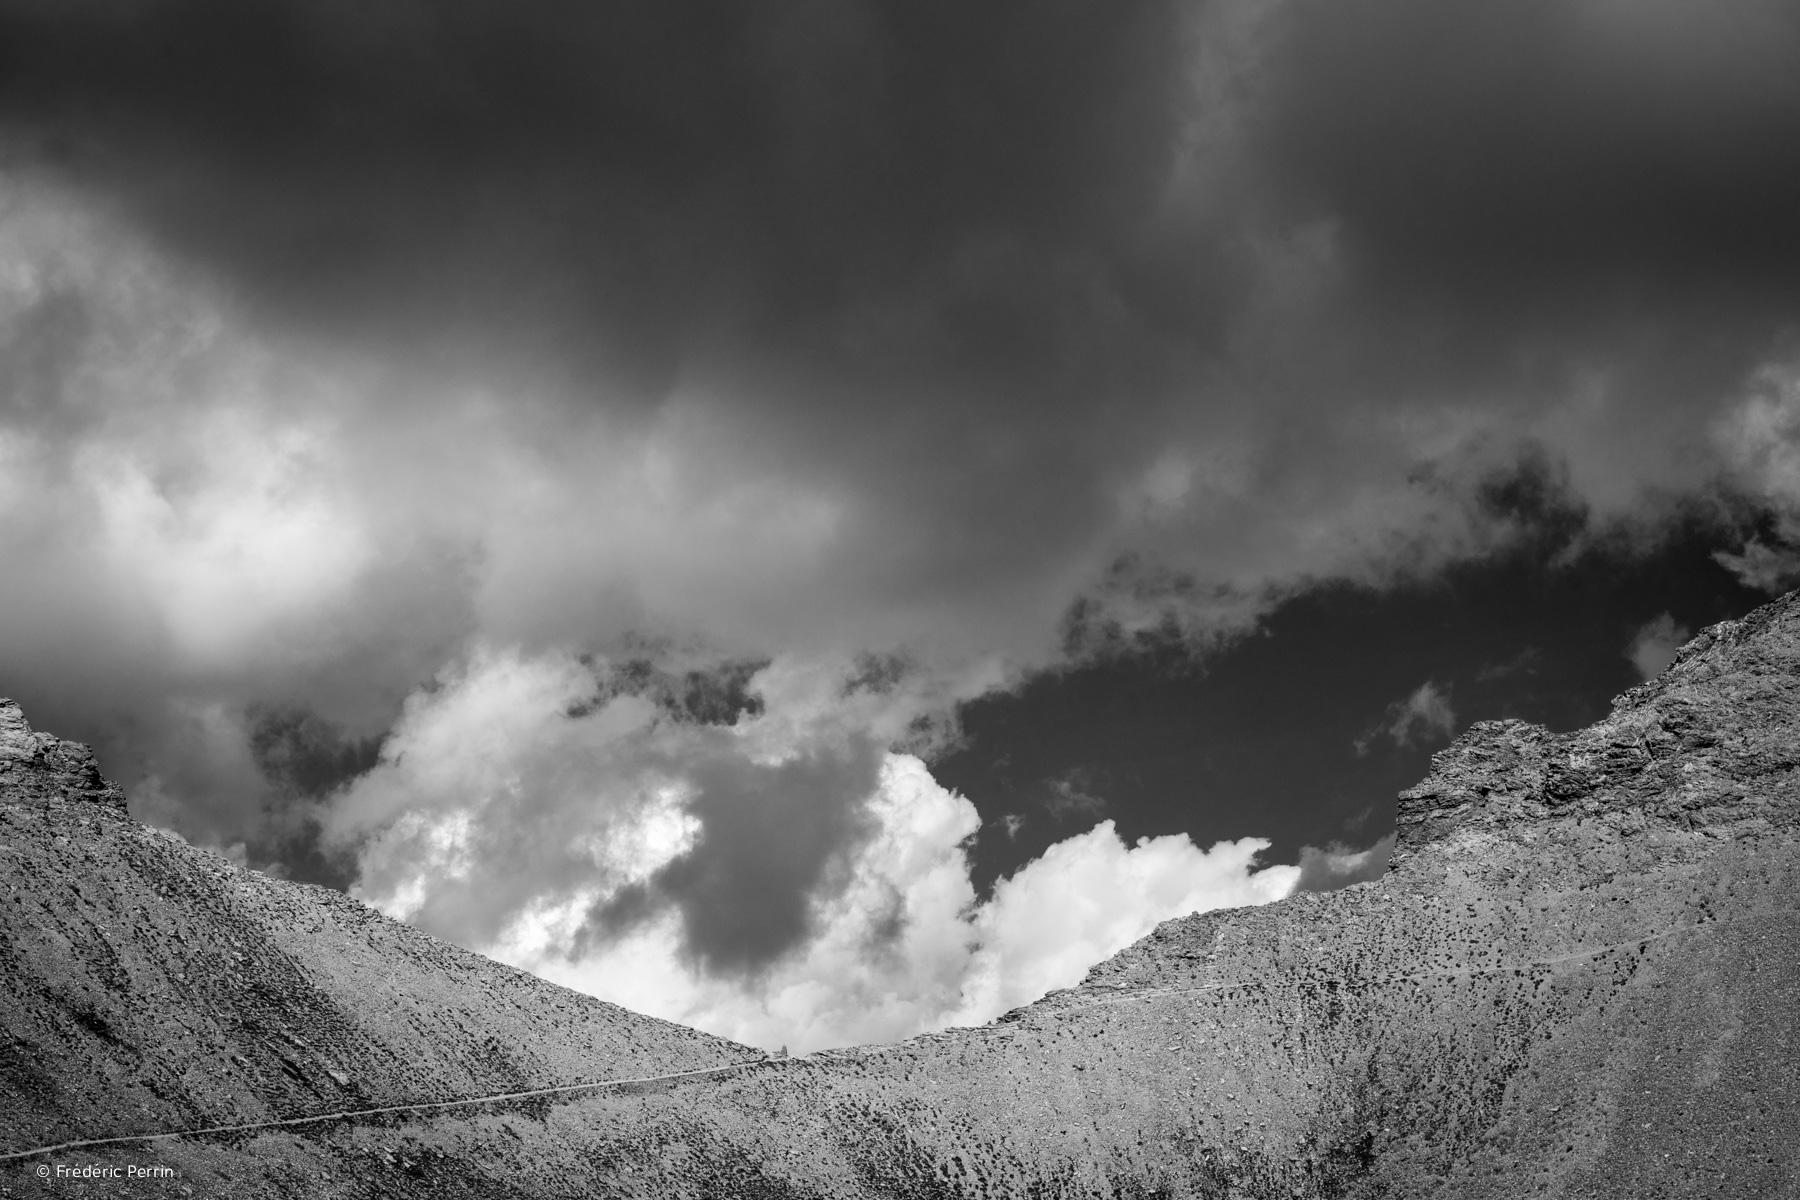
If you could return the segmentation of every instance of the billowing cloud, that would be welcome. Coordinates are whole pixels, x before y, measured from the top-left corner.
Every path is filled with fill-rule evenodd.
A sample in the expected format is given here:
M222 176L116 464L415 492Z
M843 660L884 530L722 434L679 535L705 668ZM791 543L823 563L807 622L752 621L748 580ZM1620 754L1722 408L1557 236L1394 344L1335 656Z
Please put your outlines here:
M982 823L970 802L939 787L916 756L880 752L866 735L869 718L793 722L790 705L807 691L765 667L744 684L762 703L736 705L728 721L698 722L685 710L616 688L621 671L591 659L486 650L411 700L377 764L330 800L327 840L362 840L360 896L392 915L623 1004L757 1042L807 1047L896 1037L954 1022L979 1022L1063 985L1170 917L1223 905L1262 903L1288 894L1300 869L1258 863L1267 841L1251 838L1201 851L1179 834L1124 846L1108 821L1054 846L977 902L965 848ZM857 692L843 706L891 703L891 693Z
M1376 738L1386 738L1396 747L1407 747L1439 739L1449 740L1455 730L1455 716L1449 700L1448 687L1428 680L1408 695L1390 704L1382 718L1356 739L1355 748L1359 755L1366 754Z
M1297 867L1259 865L1257 855L1269 845L1265 839L1246 838L1200 850L1184 835L1145 838L1128 847L1117 836L1109 819L1085 833L1054 844L1043 856L1000 884L973 922L981 937L958 1018L973 1023L1038 998L1049 990L1078 984L1089 967L1148 934L1160 921L1197 911L1265 903L1290 894L1301 872Z
M1672 664L1679 649L1690 637L1691 631L1675 622L1671 615L1665 612L1649 621L1637 630L1625 650L1626 656L1644 679L1649 680L1661 674Z
M327 842L362 846L362 891L399 916L459 941L486 943L547 898L561 902L585 888L592 893L577 938L604 940L666 908L680 917L685 945L697 964L718 973L754 972L810 936L810 905L817 896L848 884L845 859L870 833L864 808L876 789L881 752L859 720L804 720L797 730L773 679L760 709L727 707L708 722L633 689L637 674L591 658L477 650L466 663L440 677L437 689L412 696L374 767L331 798L323 824Z
M0 375L0 551L11 566L0 575L0 673L48 725L99 744L108 770L126 782L140 813L222 846L264 833L264 810L284 793L256 764L258 713L315 708L367 735L383 729L394 705L464 637L469 599L457 582L469 547L384 507L350 448L374 431L347 432L344 379L277 352L226 317L216 296L113 222L55 192L10 185L0 210Z
M807 936L753 975L709 973L691 952L680 913L669 907L647 909L639 921L596 938L579 936L607 885L597 880L560 900L548 896L489 945L489 952L550 978L635 1008L770 1048L786 1045L798 1052L830 1045L893 1039L946 1024L959 1008L976 936L967 916L975 901L962 846L980 825L972 805L937 786L917 758L893 754L881 763L875 787L860 809L866 829L854 852L842 862L837 884L810 899ZM703 902L727 905L738 899L715 891ZM660 853L679 854L679 845Z
M490 953L592 994L754 1044L804 1051L834 1045L890 1040L946 1025L982 1023L1053 988L1075 985L1092 965L1146 934L1162 920L1215 907L1263 903L1288 894L1300 869L1258 864L1255 854L1267 844L1253 838L1200 851L1181 835L1122 845L1108 822L1058 845L1002 883L986 903L977 903L963 846L980 824L971 804L937 786L917 758L889 756L868 809L872 833L847 865L845 889L814 903L810 937L754 977L718 975L698 968L683 939L680 919L667 910L572 955L570 933L580 926L585 899L539 906L488 948Z

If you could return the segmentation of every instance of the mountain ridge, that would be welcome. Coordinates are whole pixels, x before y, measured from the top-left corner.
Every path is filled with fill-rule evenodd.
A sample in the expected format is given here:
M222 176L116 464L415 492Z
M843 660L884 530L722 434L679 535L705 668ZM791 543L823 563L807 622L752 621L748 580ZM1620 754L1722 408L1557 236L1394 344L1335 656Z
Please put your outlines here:
M0 1149L27 1144L56 1125L121 1131L203 1111L281 1112L341 1099L336 1070L372 1100L404 1091L391 1065L406 1055L436 1065L438 1092L689 1064L740 1070L525 1102L104 1149L94 1161L168 1163L196 1195L949 1197L953 1196L1482 1197L1800 1196L1800 974L1793 897L1800 882L1800 599L1793 595L1695 637L1664 676L1624 693L1598 724L1564 734L1509 720L1472 725L1400 799L1394 864L1379 882L1175 919L1090 971L1083 982L981 1027L749 1065L756 1052L592 1002L435 943L339 896L258 879L128 821L75 749L32 733L28 755L0 708L0 855L35 848L37 885L62 898L68 920L23 903L12 882L0 928L0 960L26 987L0 1011ZM189 962L225 975L211 992L154 991L155 973L118 952L125 981L57 972L19 947L48 928L93 957L199 913ZM107 847L130 849L160 888L154 904L108 866ZM167 1029L199 1010L226 1013L206 1041ZM117 1013L121 993L174 1015L135 1021ZM46 1085L43 1066L87 1062Z

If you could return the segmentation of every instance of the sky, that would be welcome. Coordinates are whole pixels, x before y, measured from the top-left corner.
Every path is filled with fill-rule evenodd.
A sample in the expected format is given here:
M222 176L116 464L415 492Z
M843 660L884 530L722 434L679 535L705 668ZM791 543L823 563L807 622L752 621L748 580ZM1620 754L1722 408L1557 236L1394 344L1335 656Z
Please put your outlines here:
M1470 722L1511 715L1570 730L1667 665L1685 637L1800 580L1800 12L1784 0L1216 0L1188 3L702 3L0 0L0 683L39 727L92 743L139 817L271 874L339 888L438 935L612 1000L762 1045L812 1049L985 1020L1063 985L1168 917L1371 879L1391 846L1394 800Z

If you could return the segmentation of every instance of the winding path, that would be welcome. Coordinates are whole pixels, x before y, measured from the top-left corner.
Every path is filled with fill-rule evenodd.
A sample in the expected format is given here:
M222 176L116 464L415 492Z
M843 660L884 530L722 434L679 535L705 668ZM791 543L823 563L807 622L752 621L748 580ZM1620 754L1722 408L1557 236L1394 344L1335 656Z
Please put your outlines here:
M720 1074L780 1060L768 1056L718 1066L652 1076L621 1078L444 1101L410 1103L324 1113L259 1122L219 1125L160 1132L71 1141L0 1154L0 1162L14 1161L56 1152L223 1133L240 1133L297 1126L385 1114L434 1111L565 1094L610 1087Z

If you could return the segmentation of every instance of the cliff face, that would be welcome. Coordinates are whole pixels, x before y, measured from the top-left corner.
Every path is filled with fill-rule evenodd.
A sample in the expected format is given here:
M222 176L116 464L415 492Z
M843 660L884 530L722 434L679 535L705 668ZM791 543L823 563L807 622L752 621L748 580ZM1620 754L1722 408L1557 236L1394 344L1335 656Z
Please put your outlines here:
M1473 726L1401 800L1395 865L1381 883L1169 922L1071 988L985 1027L669 1081L599 1088L558 1097L98 1149L65 1161L166 1162L197 1192L273 1195L1503 1197L1800 1196L1800 927L1793 898L1800 883L1800 600L1791 597L1699 636L1664 677L1621 697L1607 721L1570 735L1506 721ZM223 1113L295 1115L348 1107L340 1096L425 1098L724 1063L749 1052L601 1006L451 950L330 894L249 876L84 799L92 783L18 785L15 765L0 827L11 890L3 916L9 1047L0 1057L0 1152L69 1136L183 1127ZM0 1165L0 1185L24 1191L32 1161ZM45 752L42 763L78 763L76 751Z

